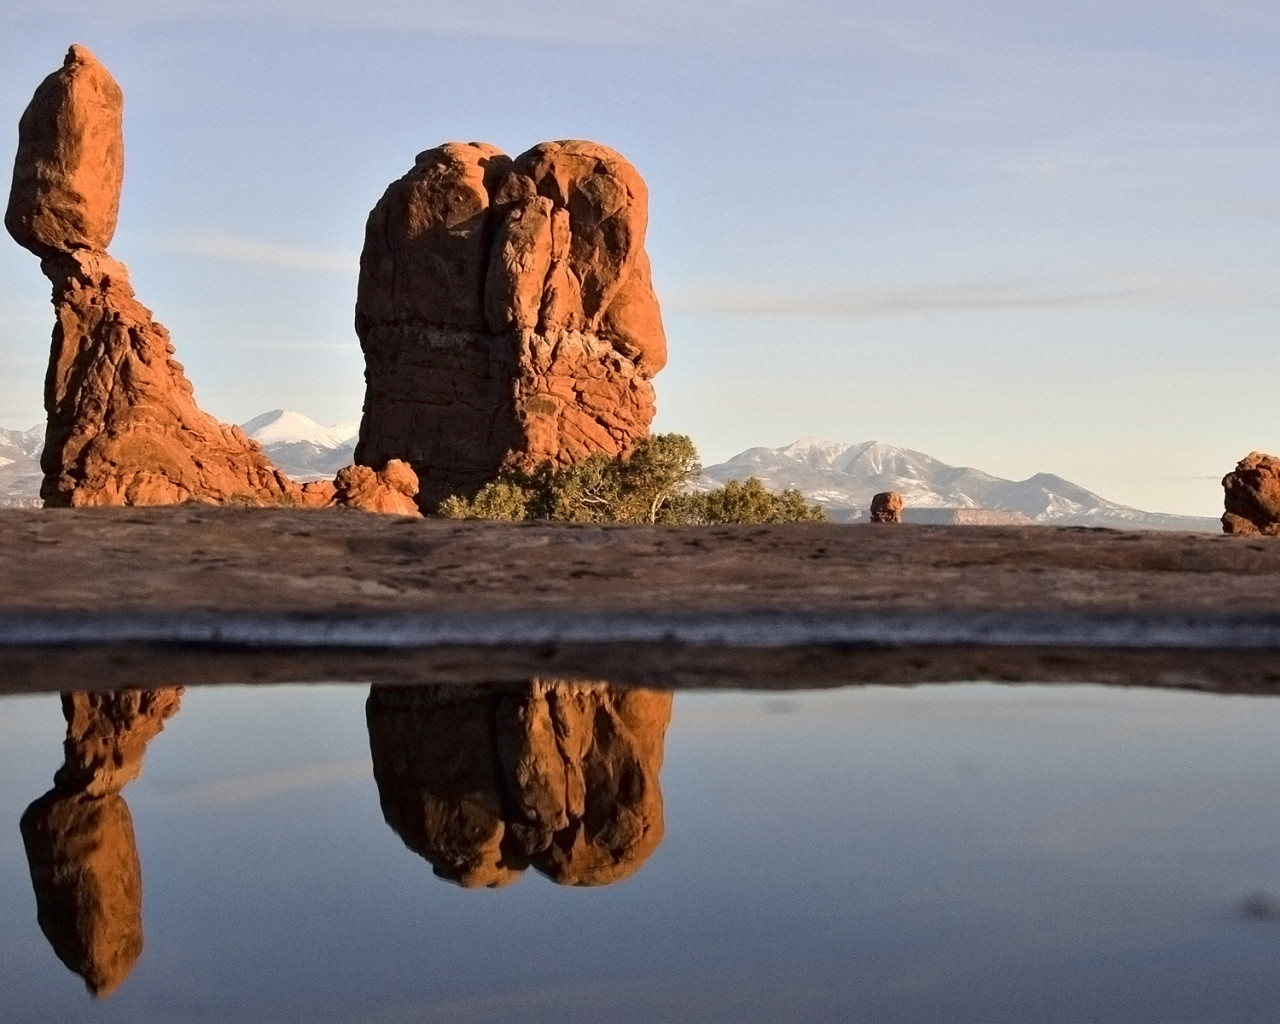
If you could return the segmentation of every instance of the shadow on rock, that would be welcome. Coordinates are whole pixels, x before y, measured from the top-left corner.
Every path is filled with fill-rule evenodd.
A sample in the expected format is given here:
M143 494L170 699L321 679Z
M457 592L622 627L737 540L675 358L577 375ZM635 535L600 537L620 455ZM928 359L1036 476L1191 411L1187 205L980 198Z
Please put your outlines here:
M95 998L111 994L128 975L143 949L141 870L131 816L120 790L140 774L146 744L179 709L180 687L148 691L126 690L103 693L68 693L61 698L68 725L63 765L55 775L54 788L26 808L20 825L36 899L38 924L62 963L81 976Z
M671 692L618 687L607 684L536 680L516 687L373 686L366 707L373 767L385 820L407 845L431 863L436 874L469 888L510 884L530 865L560 885L607 885L633 874L661 843L664 832L659 774L672 703Z

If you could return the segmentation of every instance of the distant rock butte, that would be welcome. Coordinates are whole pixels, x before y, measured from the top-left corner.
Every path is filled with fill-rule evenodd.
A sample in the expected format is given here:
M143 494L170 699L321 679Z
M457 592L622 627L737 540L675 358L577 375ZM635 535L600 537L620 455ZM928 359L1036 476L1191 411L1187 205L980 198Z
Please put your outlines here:
M408 846L432 863L436 874L469 888L509 885L530 865L561 885L606 885L633 874L658 846L664 834L659 774L672 701L671 692L595 684L536 680L520 686L373 686L366 707L374 773L386 821Z
M1253 534L1280 535L1280 458L1258 452L1252 452L1238 463L1234 470L1223 478L1225 512L1222 517L1223 532L1229 534Z
M875 523L896 524L902 522L902 513L904 502L902 495L895 492L881 492L873 496L870 507L870 522Z
M140 773L146 745L179 708L181 688L126 690L104 693L70 692L61 696L67 725L63 765L55 776L53 789L31 804L23 814L20 825L36 899L38 923L61 962L82 977L94 997L107 996L127 977L143 948L141 867L130 812L119 791Z
M400 457L414 467L421 482L420 504L430 509L448 494L473 492L503 469L532 470L545 461L560 467L595 452L622 453L647 432L655 410L651 378L666 362L666 343L644 246L648 191L636 170L615 151L588 141L542 143L514 160L489 145L451 143L420 153L408 174L390 185L368 218L356 309L356 327L366 359L366 397L356 460L369 465Z
M40 257L42 270L52 283L56 320L44 398L48 418L41 464L44 476L40 494L47 506L171 504L193 499L219 502L325 504L336 495L308 492L282 474L238 427L222 424L199 408L166 331L135 298L126 268L105 252L114 232L123 177L122 92L104 67L83 46L72 46L61 69L44 80L20 120L18 149L5 223L13 238Z

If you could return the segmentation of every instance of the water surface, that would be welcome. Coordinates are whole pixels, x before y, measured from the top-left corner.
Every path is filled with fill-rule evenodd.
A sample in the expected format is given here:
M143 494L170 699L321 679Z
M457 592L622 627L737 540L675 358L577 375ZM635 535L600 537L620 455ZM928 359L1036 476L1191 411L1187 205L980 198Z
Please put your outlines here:
M124 786L141 875L144 948L111 995L95 1001L42 934L19 819L62 769L66 724L56 696L0 701L0 1019L19 1021L781 1021L1266 1021L1280 1008L1280 700L1086 687L966 684L908 689L872 687L820 692L676 695L653 779L642 770L644 736L582 774L608 789L579 819L613 851L640 851L616 880L567 874L560 859L508 843L498 856L509 869L502 888L469 888L441 876L440 827L427 830L435 867L392 829L372 762L365 686L192 689L146 750L140 777ZM472 814L473 805L447 807L452 775L437 765L465 748L461 732L414 733L412 723L395 750L440 816ZM513 827L521 797L539 797L538 758L524 757L482 821L534 849L547 839ZM537 715L521 704L476 727L482 736L526 722L524 753L538 748ZM660 839L650 850L639 837L653 813L648 784L659 787ZM619 731L593 711L591 728Z

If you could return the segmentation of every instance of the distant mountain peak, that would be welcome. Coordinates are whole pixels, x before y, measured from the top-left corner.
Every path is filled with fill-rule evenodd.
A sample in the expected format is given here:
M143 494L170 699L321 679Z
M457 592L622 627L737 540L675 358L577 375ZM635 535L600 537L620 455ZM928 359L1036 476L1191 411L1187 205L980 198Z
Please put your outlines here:
M246 435L267 447L284 444L310 443L322 448L336 448L345 446L352 440L355 430L350 429L350 423L326 427L304 414L289 410L275 409L255 417L240 425Z

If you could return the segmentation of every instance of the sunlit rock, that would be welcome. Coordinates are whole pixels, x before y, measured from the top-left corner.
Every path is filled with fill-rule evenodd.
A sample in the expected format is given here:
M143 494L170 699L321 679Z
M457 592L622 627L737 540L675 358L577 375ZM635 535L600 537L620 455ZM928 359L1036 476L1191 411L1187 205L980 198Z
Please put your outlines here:
M375 464L379 472L356 487L335 486L323 497L304 489L277 470L257 445L236 426L223 424L200 409L166 330L135 297L126 267L105 252L116 227L124 164L122 91L107 71L84 46L70 48L62 68L43 81L20 120L18 150L4 223L14 239L40 257L42 271L52 284L56 319L45 389L46 428L41 496L47 506L160 505L193 500L240 504L341 505L406 513L413 502L404 500L404 474L393 470L394 482L384 479L386 458Z
M870 523L901 523L904 500L902 496L896 492L881 492L873 496L870 508Z
M1222 517L1223 531L1228 534L1280 534L1280 458L1258 452L1252 452L1238 463L1234 470L1223 478L1225 512Z
M644 245L648 191L636 170L621 155L596 143L573 141L541 144L514 160L489 145L450 143L419 154L412 170L390 186L368 217L355 321L366 361L366 396L356 460L374 466L394 458L406 460L419 475L421 506L430 509L448 494L472 492L504 469L531 470L545 462L561 467L595 452L621 454L647 433L655 411L651 378L666 362L666 342Z

